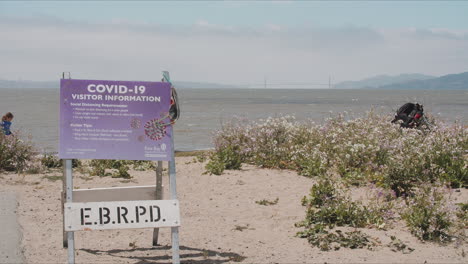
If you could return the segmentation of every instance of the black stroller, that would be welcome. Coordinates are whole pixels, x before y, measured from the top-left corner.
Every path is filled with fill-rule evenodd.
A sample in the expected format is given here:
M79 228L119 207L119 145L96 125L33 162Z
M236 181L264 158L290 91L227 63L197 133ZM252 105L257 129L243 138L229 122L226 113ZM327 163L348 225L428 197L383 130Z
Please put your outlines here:
M427 120L424 113L423 105L416 103L406 103L398 109L394 119L390 122L395 123L401 120L400 126L406 128L419 128L424 125L428 128L430 128L429 122Z

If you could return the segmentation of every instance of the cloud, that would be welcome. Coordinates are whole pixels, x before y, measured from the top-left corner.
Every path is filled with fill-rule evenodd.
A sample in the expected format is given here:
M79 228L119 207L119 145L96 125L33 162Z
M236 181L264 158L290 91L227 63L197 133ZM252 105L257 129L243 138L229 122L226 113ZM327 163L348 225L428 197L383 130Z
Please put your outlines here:
M468 31L444 29L412 29L414 28L410 29L406 32L407 36L417 39L423 40L430 39L443 39L464 40L468 40Z
M1 17L0 22L2 37L0 44L0 56L2 60L0 67L0 79L18 79L50 80L57 78L62 71L71 71L75 78L135 80L159 80L160 70L169 70L176 80L232 83L257 82L265 77L279 81L294 81L327 82L330 75L337 81L357 79L379 74L397 74L407 72L418 72L437 75L465 71L468 65L468 41L462 33L445 33L441 30L381 29L348 26L339 28L299 27L292 28L280 25L266 25L259 27L236 27L212 24L208 21L201 19L192 25L164 25L118 20L97 24L61 20L52 17L24 18ZM421 33L430 37L420 37Z

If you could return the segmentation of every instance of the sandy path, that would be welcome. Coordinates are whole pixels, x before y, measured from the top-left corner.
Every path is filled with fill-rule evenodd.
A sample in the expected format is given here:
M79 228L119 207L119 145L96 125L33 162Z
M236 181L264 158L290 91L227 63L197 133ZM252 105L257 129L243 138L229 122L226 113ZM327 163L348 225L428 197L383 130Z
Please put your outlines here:
M346 262L391 263L467 263L467 258L462 256L462 251L468 254L466 244L458 248L454 245L442 246L432 243L422 243L415 239L401 224L389 231L363 230L368 234L379 239L383 245L372 251L365 249L342 249L338 251L324 252L310 246L305 239L295 238L295 233L300 230L293 225L304 218L305 210L300 204L301 198L308 193L315 180L299 176L295 172L263 169L245 165L241 171L227 171L223 176L203 175L203 163L193 163L190 157L177 158L177 185L181 209L182 226L180 232L182 263L224 263L229 262L260 263L301 263ZM62 218L60 204L61 181L51 181L41 178L45 175L26 175L24 178L14 174L3 174L0 178L0 191L7 190L16 192L20 203L18 210L20 223L23 229L23 243L25 258L28 263L65 263L67 251L62 248ZM160 230L160 247L151 247L152 229L136 229L134 230L111 230L75 233L77 253L76 262L97 263L171 263L170 238L170 229ZM133 172L133 182L126 182L119 179L92 177L94 178L75 176L75 187L81 188L144 185L155 184L154 172ZM409 254L394 252L384 245L390 242L390 235L394 235L416 250ZM271 200L279 199L278 205L264 206L254 203L263 199ZM467 202L467 192L455 193L454 199ZM167 177L164 177L165 195L168 199L167 186ZM59 171L48 175L61 175Z
M11 192L0 192L0 259L0 263L20 263L24 262L23 257L20 246L21 240L21 231L18 222L16 213L17 207L17 202L16 195Z

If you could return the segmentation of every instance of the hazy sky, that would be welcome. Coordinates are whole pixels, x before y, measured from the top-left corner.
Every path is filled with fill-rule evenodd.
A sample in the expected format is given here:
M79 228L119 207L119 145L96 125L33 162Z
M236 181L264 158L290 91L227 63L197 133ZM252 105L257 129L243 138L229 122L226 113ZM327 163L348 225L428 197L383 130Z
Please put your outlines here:
M0 1L0 79L56 80L62 71L70 71L76 79L159 80L161 70L168 69L175 80L225 83L230 84L262 83L265 76L269 82L312 82L327 83L330 75L335 82L360 79L381 74L420 73L438 75L468 71L468 1L130 1Z

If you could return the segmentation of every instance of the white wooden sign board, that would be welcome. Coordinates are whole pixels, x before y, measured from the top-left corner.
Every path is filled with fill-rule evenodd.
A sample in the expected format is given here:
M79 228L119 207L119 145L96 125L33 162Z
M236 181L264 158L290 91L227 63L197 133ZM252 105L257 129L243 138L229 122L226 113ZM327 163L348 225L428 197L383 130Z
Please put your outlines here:
M157 198L156 185L150 185L146 186L133 186L119 187L103 188L81 189L73 189L73 202L79 202L83 203L88 202L97 202L120 201L150 200L162 200ZM162 192L162 184L160 187ZM159 195L162 197L162 193Z
M95 202L77 203L65 203L64 209L65 219L65 231L85 231L111 229L150 228L167 227L176 227L180 226L180 217L179 204L178 200L142 200L138 201Z

